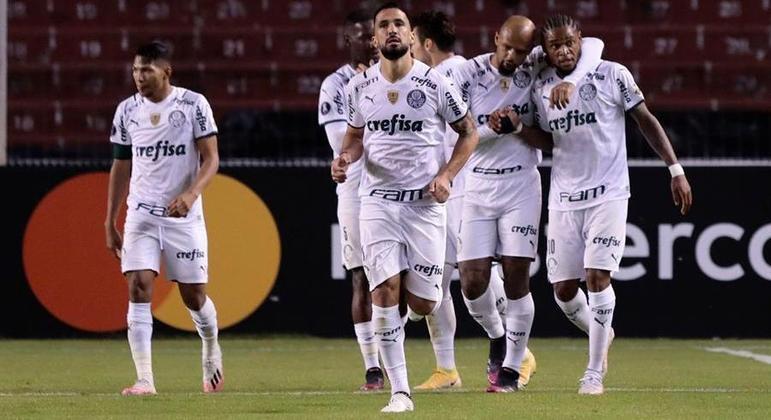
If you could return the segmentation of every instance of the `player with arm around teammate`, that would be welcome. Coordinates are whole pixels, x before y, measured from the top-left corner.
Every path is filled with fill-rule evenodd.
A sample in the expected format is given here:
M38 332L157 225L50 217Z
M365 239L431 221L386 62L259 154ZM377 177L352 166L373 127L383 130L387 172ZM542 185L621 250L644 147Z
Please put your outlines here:
M496 51L474 57L456 70L453 76L478 123L480 143L468 163L461 229L461 245L459 255L462 288L465 302L470 314L483 328L491 340L487 369L490 392L511 392L525 387L536 367L535 358L527 347L535 310L533 300L529 290L530 262L536 258L541 206L541 183L537 166L541 159L540 152L521 139L511 126L501 127L487 120L505 110L509 110L529 122L534 112L530 104L530 91L536 75L545 65L545 57L540 47L533 49L536 30L532 21L524 16L511 16L502 24L495 37ZM506 319L501 319L495 305L495 299L488 281L493 260L498 260L502 266L505 288ZM585 69L593 68L600 60L603 43L596 39L586 39L588 54L578 65ZM564 106L567 93L574 88L576 80L569 79L552 93L556 106Z
M603 61L590 72L579 74L581 78L568 106L562 109L549 108L546 99L556 84L576 71L576 64L582 54L581 32L578 23L568 16L558 15L547 20L543 28L542 44L551 66L540 73L532 91L532 99L536 107L535 127L523 127L523 136L533 144L540 144L547 148L553 145L553 163L550 183L546 265L558 305L574 324L589 335L589 363L580 381L579 394L597 395L604 392L603 380L607 371L607 352L614 335L612 323L616 300L609 274L618 270L625 244L627 208L630 190L626 153L625 114L630 114L650 145L670 169L672 198L684 216L692 205L692 193L684 172L662 127L646 106L643 95L627 68L617 62ZM513 126L522 127L518 116L509 112L507 116ZM580 279L586 279L589 302L579 286Z

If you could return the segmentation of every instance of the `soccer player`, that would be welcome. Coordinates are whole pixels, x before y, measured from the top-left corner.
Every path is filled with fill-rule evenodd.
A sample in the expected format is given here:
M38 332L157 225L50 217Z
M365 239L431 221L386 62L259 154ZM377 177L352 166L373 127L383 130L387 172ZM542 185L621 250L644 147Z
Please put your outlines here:
M607 370L607 351L613 336L612 321L615 304L615 295L611 283L610 273L618 270L625 245L627 208L630 190L626 153L625 114L631 115L649 144L668 166L671 177L670 186L673 200L684 216L692 205L691 189L671 144L660 124L647 108L643 96L628 69L619 63L604 61L588 72L577 69L582 53L581 31L577 22L568 16L560 15L548 19L542 29L542 45L551 66L539 73L531 95L536 108L533 128L525 128L523 134L532 144L553 145L553 164L550 183L546 265L557 303L571 321L589 335L589 363L580 383L579 394L603 394L603 380ZM552 89L562 80L576 74L581 78L568 106L561 109L551 108L546 101ZM521 127L521 120L515 113L507 112L508 119L514 127ZM579 286L580 279L586 279L588 300Z
M414 410L408 382L404 350L404 331L398 304L403 300L419 315L429 315L438 308L442 298L441 283L444 261L446 226L445 203L449 197L451 181L461 169L476 145L477 137L473 122L459 94L449 80L408 53L413 40L408 16L394 3L385 3L374 14L375 42L381 53L381 62L352 78L347 87L348 125L341 154L332 163L332 177L338 182L345 182L347 168L362 157L364 169L359 190L361 198L360 225L365 267L372 294L372 316L380 353L391 384L392 396L382 412L401 412ZM445 163L443 130L448 121L459 135L451 160Z
M452 276L457 264L456 254L458 237L460 226L460 214L464 185L464 172L462 169L453 180L450 196L446 204L447 222L447 232L445 258L442 279L442 302L435 314L425 317L436 360L436 368L430 377L415 389L430 390L461 387L462 382L455 363L454 340L456 325L455 311L450 286ZM426 11L413 18L412 23L414 42L411 47L413 57L432 67L445 77L450 77L456 67L467 60L453 52L456 38L454 25L445 13L438 11ZM451 158L458 135L455 131L448 127L445 131L445 160ZM410 312L412 319L421 319Z
M490 340L488 370L489 392L509 392L524 388L536 367L535 359L527 346L535 311L529 288L529 264L536 258L541 204L540 175L536 167L541 159L540 152L523 141L511 130L492 129L487 123L490 116L505 108L511 109L527 122L534 115L529 104L531 87L537 73L544 65L544 53L539 47L531 51L536 31L533 22L524 16L511 16L502 25L495 37L496 51L476 56L454 71L454 78L477 121L480 143L469 160L461 227L461 247L459 255L462 291L470 314L486 331ZM502 266L507 302L505 321L501 319L495 305L495 298L488 287L492 260L498 258ZM599 62L603 46L602 40L586 40L589 55L578 64L584 71L589 70ZM556 91L571 90L579 78L575 76Z
M371 299L366 276L362 267L362 255L359 228L359 216L360 200L358 196L358 190L362 166L360 161L348 168L348 182L337 185L338 205L337 209L343 261L345 268L351 272L353 295L351 309L355 332L365 366L365 383L359 388L363 391L379 390L384 388L384 379L378 356L377 345L371 320ZM349 51L349 61L327 77L322 83L319 98L318 124L323 126L335 158L340 154L347 125L345 86L355 74L367 68L377 57L378 52L372 41L373 32L371 16L359 8L346 16L344 23L344 39Z
M221 391L224 382L221 350L218 341L217 313L213 301L205 294L208 275L208 248L201 194L218 171L217 129L209 102L201 94L169 84L172 73L170 49L161 42L153 42L138 47L133 62L133 76L138 92L120 103L116 111L110 137L114 157L109 179L107 210L105 223L106 245L120 261L129 288L128 323L128 339L137 374L137 383L121 391L123 395L147 395L156 393L152 369L151 342L153 323L151 308L153 281L159 272L161 261L165 264L168 279L178 284L181 297L189 311L202 342L203 392ZM122 238L117 223L118 214L123 201L127 200L128 208Z

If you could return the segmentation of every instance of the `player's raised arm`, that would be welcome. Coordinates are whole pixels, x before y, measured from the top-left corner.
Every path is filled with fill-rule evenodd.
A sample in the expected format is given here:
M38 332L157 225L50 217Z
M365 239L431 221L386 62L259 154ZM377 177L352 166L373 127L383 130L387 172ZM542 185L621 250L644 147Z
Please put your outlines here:
M670 171L672 177L671 182L672 197L675 205L679 207L682 215L687 214L691 206L693 201L691 188L682 167L677 161L677 157L669 140L658 120L648 109L644 102L640 102L631 112L632 116L646 140L651 147L667 165Z

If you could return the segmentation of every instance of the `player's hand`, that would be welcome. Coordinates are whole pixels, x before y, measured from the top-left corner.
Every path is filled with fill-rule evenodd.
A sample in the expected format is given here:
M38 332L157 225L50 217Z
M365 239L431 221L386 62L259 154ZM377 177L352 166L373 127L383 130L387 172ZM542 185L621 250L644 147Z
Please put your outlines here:
M363 63L359 63L356 67L355 69L356 73L360 73L366 71L368 67Z
M331 176L333 181L337 183L344 183L347 178L347 173L346 173L351 162L349 154L343 151L337 158L332 161L331 168Z
M448 176L443 173L441 173L435 177L428 186L428 193L435 198L438 203L443 203L447 201L449 197L451 189L450 180Z
M575 85L569 82L565 82L563 81L554 87L551 92L550 97L550 107L553 108L556 106L556 108L561 110L567 107L570 101L570 98L573 93L575 89Z
M491 113L487 123L490 128L491 129L498 134L502 133L501 132L501 119L504 114L503 110L498 110Z
M685 176L686 175L680 175L671 179L671 188L674 205L680 207L680 211L682 215L687 214L692 205L692 193L691 188Z
M121 259L122 242L122 238L120 233L113 223L109 223L111 224L105 225L106 243L107 249L111 251L114 256L119 260Z
M186 217L193 204L197 198L195 194L191 192L184 192L172 201L171 203L167 208L167 215L170 217Z
M510 108L505 111L502 117L507 119L512 124L502 124L502 131L509 133L514 131L518 127L522 124L520 116L517 112Z

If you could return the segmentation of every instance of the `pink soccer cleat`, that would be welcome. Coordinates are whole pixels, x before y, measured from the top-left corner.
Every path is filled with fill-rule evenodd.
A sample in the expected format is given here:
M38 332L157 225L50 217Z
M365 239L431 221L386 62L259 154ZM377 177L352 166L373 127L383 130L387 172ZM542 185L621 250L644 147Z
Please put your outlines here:
M147 380L142 379L136 381L135 384L122 390L121 395L126 396L135 396L152 395L156 395L157 393L154 385Z

